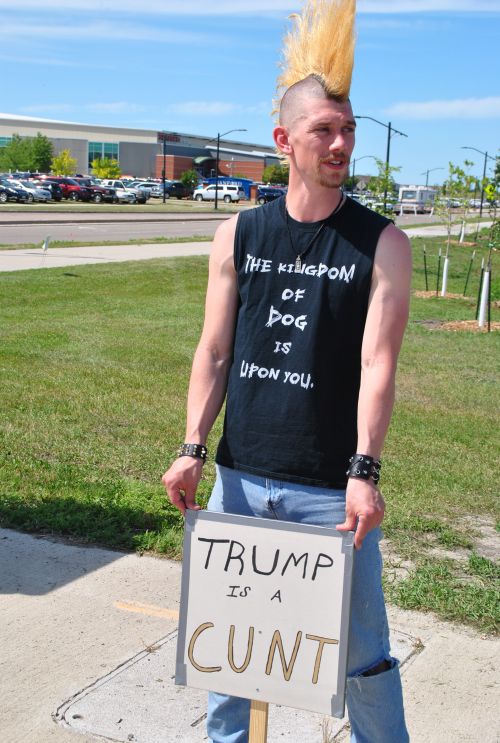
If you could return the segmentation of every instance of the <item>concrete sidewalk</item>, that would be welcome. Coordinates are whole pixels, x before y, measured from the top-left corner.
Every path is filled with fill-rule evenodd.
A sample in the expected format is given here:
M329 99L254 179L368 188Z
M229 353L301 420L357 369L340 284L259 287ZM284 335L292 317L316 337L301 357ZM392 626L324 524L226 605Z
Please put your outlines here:
M135 245L123 245L49 249L45 253L42 248L38 249L20 249L0 251L0 272L83 265L90 264L144 260L160 258L210 254L211 242L194 242L181 243L158 243Z
M200 743L207 740L204 725L206 693L174 686L173 681L181 564L169 560L85 547L0 529L0 610L1 614L0 695L0 726L2 743L73 743L105 740L141 743ZM425 615L390 609L390 621L397 654L406 659L402 668L408 720L412 743L499 743L498 676L499 642ZM268 743L322 743L321 716L271 706ZM332 720L331 741L345 741L349 738L344 722Z

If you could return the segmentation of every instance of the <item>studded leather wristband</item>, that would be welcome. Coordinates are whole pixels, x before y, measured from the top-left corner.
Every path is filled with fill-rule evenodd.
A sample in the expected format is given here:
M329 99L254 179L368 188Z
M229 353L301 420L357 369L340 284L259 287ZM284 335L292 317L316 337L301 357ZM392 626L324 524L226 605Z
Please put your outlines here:
M371 478L375 484L379 483L381 466L381 461L375 459L368 455L356 453L350 458L348 469L346 473L348 477L350 477L367 480Z
M179 449L178 453L178 457L187 456L195 458L200 459L205 463L207 456L207 448L201 444L197 444L183 443Z

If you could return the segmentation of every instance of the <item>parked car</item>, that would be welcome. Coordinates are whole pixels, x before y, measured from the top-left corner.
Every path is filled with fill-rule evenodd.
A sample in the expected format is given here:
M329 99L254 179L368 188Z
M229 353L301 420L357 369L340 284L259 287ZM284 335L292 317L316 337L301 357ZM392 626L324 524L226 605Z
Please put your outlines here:
M175 198L179 199L192 197L194 189L180 181L165 181L165 198ZM156 198L163 198L163 183L155 184L155 185L150 194Z
M111 188L115 190L115 201L123 201L127 203L146 203L150 195L140 188L130 188L122 179L103 179L100 185L103 187Z
M267 203L276 199L286 194L286 190L277 187L267 186L259 186L257 192L257 203L261 205Z
M152 191L157 188L159 184L157 182L149 181L136 180L126 184L128 188L132 188L141 189L149 193L149 196L152 196Z
M31 203L35 201L42 202L46 202L52 200L52 195L50 190L42 186L36 182L31 182L27 180L23 180L11 179L10 182L13 186L26 192L27 201Z
M359 194L348 191L346 191L345 194L348 198L350 198L358 203L363 205L365 202L364 197Z
M380 200L372 200L366 200L366 206L371 209L380 213L382 213L384 208L384 202ZM390 213L395 211L395 202L388 200L385 205L386 213Z
M228 203L234 202L237 203L241 200L245 200L246 196L244 190L238 186L224 183L219 185L217 189L217 195L218 199ZM204 187L198 187L193 194L193 199L200 202L206 200L215 200L216 190L215 184Z
M63 198L75 201L90 201L92 196L92 191L84 185L81 185L73 178L58 176L50 176L48 177L42 176L36 179L43 182L48 181L56 183L61 187Z
M9 180L2 178L0 181L0 203L6 203L9 201L14 201L19 203L27 201L27 196L26 192L10 184Z
M100 203L103 201L114 202L116 195L115 189L95 183L91 178L83 177L75 177L75 179L79 184L91 190L91 200L95 203Z
M60 185L55 182L47 180L43 180L43 188L49 190L53 199L51 200L59 202L63 200L63 193ZM40 182L35 180L32 183L36 184Z

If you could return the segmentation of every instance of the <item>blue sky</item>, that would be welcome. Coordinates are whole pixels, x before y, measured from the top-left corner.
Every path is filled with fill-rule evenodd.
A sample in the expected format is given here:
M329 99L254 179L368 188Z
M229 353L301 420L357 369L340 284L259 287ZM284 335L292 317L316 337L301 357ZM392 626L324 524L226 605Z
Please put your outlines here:
M232 135L238 140L271 145L271 112L282 36L288 25L287 16L302 6L298 0L0 0L0 60L2 71L0 110L4 113L87 123L169 130L210 136L235 128L249 130ZM358 0L357 49L351 97L355 113L389 122L409 137L394 136L391 142L391 164L402 166L396 180L406 183L425 183L424 170L440 168L429 175L430 182L442 182L449 162L462 163L465 157L476 163L471 171L481 176L484 159L479 153L459 149L466 145L497 155L500 145L500 95L498 55L500 0ZM385 159L387 129L368 120L359 120L355 158L372 155ZM374 162L369 158L356 164L356 173L374 173Z

